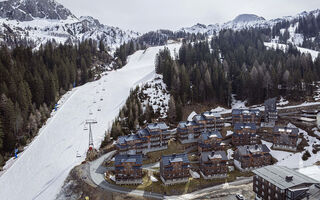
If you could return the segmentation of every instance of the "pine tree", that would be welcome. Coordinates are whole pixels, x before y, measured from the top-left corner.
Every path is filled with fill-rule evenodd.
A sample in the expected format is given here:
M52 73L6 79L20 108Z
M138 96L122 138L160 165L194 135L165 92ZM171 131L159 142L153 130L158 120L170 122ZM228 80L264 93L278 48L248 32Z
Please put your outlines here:
M1 118L0 121L0 153L3 147L4 141L4 131L3 133ZM0 160L0 164L1 166L1 162Z
M176 104L173 96L170 97L172 98L170 98L168 106L169 106L168 111L168 118L171 123L174 123L175 122L177 117L176 110Z
M99 42L99 48L100 52L104 52L105 50L105 46L103 41L102 38Z

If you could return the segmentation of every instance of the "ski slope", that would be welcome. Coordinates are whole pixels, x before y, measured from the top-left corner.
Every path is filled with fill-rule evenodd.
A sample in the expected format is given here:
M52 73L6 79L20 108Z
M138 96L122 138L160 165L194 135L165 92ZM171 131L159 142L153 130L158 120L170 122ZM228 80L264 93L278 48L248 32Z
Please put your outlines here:
M70 170L75 166L81 163L85 158L85 154L88 147L88 130L84 130L84 122L88 119L95 119L98 123L92 126L94 142L95 147L99 147L107 128L111 125L112 121L118 114L119 110L124 104L129 94L130 89L141 83L154 79L155 73L154 65L155 57L159 50L165 48L162 46L149 48L145 51L138 51L130 57L126 66L119 70L111 72L97 81L75 88L63 97L65 100L56 113L52 113L52 117L47 122L45 126L40 130L39 134L14 163L4 173L0 178L0 200L42 199L47 200L54 199L59 192ZM171 44L167 46L170 50L174 50L178 51L180 44ZM77 152L83 156L77 158Z

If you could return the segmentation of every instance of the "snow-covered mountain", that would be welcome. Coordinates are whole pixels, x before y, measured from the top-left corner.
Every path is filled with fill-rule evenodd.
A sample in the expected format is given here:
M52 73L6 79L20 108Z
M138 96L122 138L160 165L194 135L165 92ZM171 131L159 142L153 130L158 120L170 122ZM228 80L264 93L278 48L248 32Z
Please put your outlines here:
M132 31L124 31L119 28L101 24L98 20L91 17L82 17L78 18L62 5L53 0L9 0L7 1L0 2L0 42L5 43L10 46L14 46L18 40L19 43L28 44L34 47L38 47L50 40L54 40L58 43L76 43L90 38L97 41L103 40L106 45L112 49L127 41L140 35L139 33Z
M254 28L266 28L271 27L275 25L280 22L287 21L292 22L290 21L296 20L302 17L305 17L311 14L316 15L320 14L320 9L309 12L304 12L300 13L295 16L287 16L280 18L275 19L267 20L263 17L252 14L242 14L238 16L234 19L228 22L220 24L213 24L207 25L201 24L197 24L193 26L184 28L181 28L178 32L180 31L188 33L199 33L211 35L218 32L223 29L228 29L239 30L253 27Z

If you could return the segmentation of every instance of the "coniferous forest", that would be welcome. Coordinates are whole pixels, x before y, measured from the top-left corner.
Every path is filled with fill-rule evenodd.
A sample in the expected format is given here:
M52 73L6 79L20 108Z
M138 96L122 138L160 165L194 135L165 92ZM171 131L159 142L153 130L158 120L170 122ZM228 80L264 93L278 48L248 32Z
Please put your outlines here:
M9 50L4 46L0 48L0 150L0 165L3 164L4 158L14 151L13 150L21 145L25 145L27 141L37 134L38 130L50 115L52 109L60 96L73 87L83 84L93 79L95 71L91 70L92 65L98 60L108 63L110 58L108 54L102 50L97 50L97 45L91 41L85 41L75 46L71 45L64 45L54 46L51 42L39 48L39 51L34 51L30 48L26 47L17 47L13 50Z
M232 94L236 95L237 99L243 100L247 100L250 105L255 104L262 103L265 99L276 96L282 95L290 99L299 101L301 98L312 94L314 88L313 83L319 80L320 68L320 59L319 57L313 62L310 55L300 54L296 48L290 45L286 51L278 50L269 50L264 46L263 42L267 40L271 30L262 31L254 29L240 31L224 30L220 32L219 36L215 37L210 41L202 41L191 43L185 41L179 51L178 55L171 55L168 49L159 52L156 61L156 69L157 73L163 74L164 81L175 100L176 104L180 104L184 105L196 103L208 103L226 106L230 106Z

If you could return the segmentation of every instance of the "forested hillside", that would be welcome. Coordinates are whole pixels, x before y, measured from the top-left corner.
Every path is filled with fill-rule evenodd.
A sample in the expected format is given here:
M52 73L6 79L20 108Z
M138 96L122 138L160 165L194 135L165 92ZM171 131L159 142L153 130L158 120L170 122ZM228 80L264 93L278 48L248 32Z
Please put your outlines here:
M173 60L168 50L160 51L156 60L156 72L164 75L164 81L167 85L177 104L188 105L186 104L201 103L218 104L226 106L230 106L231 94L236 94L237 98L243 100L247 100L249 104L254 104L261 103L267 98L275 96L283 95L290 99L299 100L306 95L310 95L313 90L312 82L319 80L320 68L320 57L314 63L310 55L301 55L297 49L291 45L286 52L279 50L267 50L263 42L266 41L270 34L270 29L252 29L239 31L222 30L218 36L209 41L201 41L193 43L189 42L184 42L179 52L178 59Z
M74 86L83 84L93 79L94 75L99 68L95 67L95 72L92 67L94 63L100 60L106 63L111 62L110 57L107 52L97 50L97 45L90 40L79 44L75 46L69 45L60 45L56 48L50 43L44 46L38 51L34 51L30 48L22 47L18 47L12 50L8 50L5 46L0 48L0 151L0 165L3 164L4 156L8 156L13 150L21 145L25 145L27 141L35 135L39 129L49 116L51 111L59 96L63 94Z

